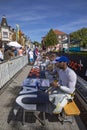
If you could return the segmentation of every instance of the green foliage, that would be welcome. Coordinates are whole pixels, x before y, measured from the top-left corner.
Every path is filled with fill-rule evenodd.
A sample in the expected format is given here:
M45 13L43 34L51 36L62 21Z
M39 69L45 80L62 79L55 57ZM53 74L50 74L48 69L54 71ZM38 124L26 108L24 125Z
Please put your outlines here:
M41 44L39 42L35 41L32 43L36 46L39 46Z
M46 36L45 39L45 43L46 47L51 46L53 46L57 44L58 43L56 35L52 29L50 29L50 30Z
M76 41L74 40L79 41L79 44L80 46L85 48L86 46L87 48L87 28L83 28L79 30L77 30L77 31L70 34L70 38L72 42L73 40Z
M80 55L82 55L87 56L87 52L66 52L69 54Z

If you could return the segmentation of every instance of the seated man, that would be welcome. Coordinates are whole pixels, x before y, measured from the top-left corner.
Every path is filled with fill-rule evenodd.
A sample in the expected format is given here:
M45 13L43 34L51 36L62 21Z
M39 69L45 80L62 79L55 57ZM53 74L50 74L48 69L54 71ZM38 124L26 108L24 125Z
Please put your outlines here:
M55 97L54 104L56 105L56 109L52 112L55 113L60 113L65 105L66 105L69 99L72 99L72 94L74 93L77 80L77 76L75 72L70 68L68 67L69 59L67 57L63 56L62 56L58 59L56 59L56 61L58 65L59 70L58 74L59 72L58 77L59 75L58 80L56 83L55 81L51 83L51 86L55 87L54 88L53 92L49 95L49 98L51 102Z
M58 74L59 68L57 63L59 63L55 61L61 57L59 57L57 56L47 67L47 71L45 72L46 78L48 78L50 81L50 83L54 81L56 78L58 81Z
M58 60L61 57L58 56L52 61L51 66L52 66L51 69L48 68L49 71L49 74L51 74L51 75L58 75L59 67L58 67L58 64L57 64L58 62L56 60ZM49 66L48 67L49 67ZM58 77L57 78L58 78Z

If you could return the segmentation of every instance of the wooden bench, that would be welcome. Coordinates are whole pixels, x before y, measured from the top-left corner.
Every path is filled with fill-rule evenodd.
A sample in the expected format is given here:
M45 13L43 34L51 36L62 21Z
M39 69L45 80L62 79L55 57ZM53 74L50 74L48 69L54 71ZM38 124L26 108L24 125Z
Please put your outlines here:
M69 122L72 123L73 121L73 117L76 115L80 115L80 111L78 107L74 101L73 99L71 102L67 103L63 110L63 120L61 121L65 122Z
M62 112L60 113L57 112L53 114L59 115L58 116L59 122L60 120L63 124L63 122L68 122L72 123L73 121L73 117L76 115L80 115L80 111L78 107L74 101L75 100L72 100L68 102L64 107Z
M74 101L70 101L72 102L67 103L65 107L64 106L64 111L67 116L78 115L80 115L80 111L78 107Z

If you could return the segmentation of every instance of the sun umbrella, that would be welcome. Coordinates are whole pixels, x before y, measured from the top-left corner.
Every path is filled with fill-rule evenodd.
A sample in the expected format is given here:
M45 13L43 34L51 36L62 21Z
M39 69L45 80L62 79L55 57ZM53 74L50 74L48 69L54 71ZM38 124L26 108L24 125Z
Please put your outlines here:
M11 46L19 48L22 47L18 42L14 41L10 42L6 45Z

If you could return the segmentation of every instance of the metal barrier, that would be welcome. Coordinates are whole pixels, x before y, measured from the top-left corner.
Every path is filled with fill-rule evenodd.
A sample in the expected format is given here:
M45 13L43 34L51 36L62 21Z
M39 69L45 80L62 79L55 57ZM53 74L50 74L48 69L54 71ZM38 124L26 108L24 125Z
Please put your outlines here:
M87 111L87 81L86 81L79 76L78 76L77 80L76 91L76 95L81 103Z
M25 56L17 57L15 58L7 61L0 64L0 88L4 87L2 86L5 85L15 74L27 64L28 64L28 59L27 55L23 55Z

